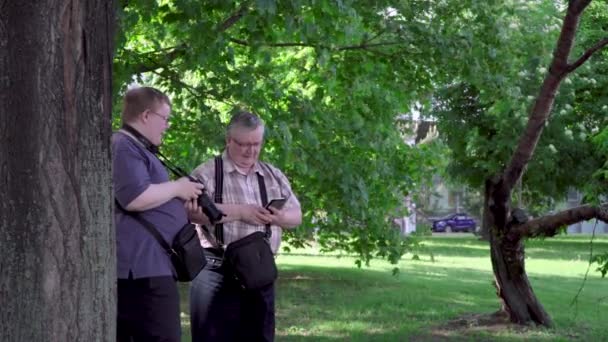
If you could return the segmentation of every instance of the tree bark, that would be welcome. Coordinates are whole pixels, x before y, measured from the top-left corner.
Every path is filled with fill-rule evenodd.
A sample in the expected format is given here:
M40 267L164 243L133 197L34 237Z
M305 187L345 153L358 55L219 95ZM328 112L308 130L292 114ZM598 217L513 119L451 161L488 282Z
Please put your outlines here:
M537 298L530 284L525 270L524 253L524 244L521 238L513 240L505 239L494 229L490 231L491 254L491 259L495 277L495 285L497 289L497 294L501 298L502 310L506 311L511 321L515 323L527 325L533 323L549 327L553 325L551 318Z
M0 301L2 307L0 318L0 341L115 341L115 248L113 219L110 147L111 121L111 74L114 9L112 1L76 0L0 1L0 190L1 256Z

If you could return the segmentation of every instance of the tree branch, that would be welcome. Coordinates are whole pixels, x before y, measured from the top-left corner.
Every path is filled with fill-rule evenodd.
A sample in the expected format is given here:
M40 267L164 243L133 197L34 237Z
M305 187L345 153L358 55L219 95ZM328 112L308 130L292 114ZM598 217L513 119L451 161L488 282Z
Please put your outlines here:
M510 194L514 186L521 176L526 166L532 157L551 111L557 91L561 82L568 72L568 58L573 46L580 17L583 11L591 0L570 0L566 14L553 56L549 71L546 75L529 117L527 125L522 135L519 140L517 148L514 152L510 161L502 176L503 181L498 191L502 194Z
M129 68L135 74L139 74L156 70L170 64L179 57L184 55L187 51L188 47L186 44L180 44L175 46L164 48L158 50L139 53L127 49L123 50L128 54L132 54L139 63Z
M232 26L239 20L244 16L247 11L247 7L248 3L246 1L238 10L220 24L217 26L216 30L219 32L223 32L225 31Z
M356 45L351 45L339 47L332 47L328 45L320 44L303 43L295 42L288 42L286 43L262 43L261 46L272 47L304 47L323 48L327 49L340 51L347 50L367 50L374 47L396 45L403 44L403 42L388 42L374 43L372 44L368 43L364 43ZM230 41L240 45L247 46L252 45L247 41L235 38L229 38Z
M589 59L593 54L607 45L608 45L608 37L606 37L601 40L594 45L594 46L587 50L585 52L580 58L573 63L568 65L567 72L570 73L577 69L579 67Z
M386 28L385 30L382 30L376 34L376 35L372 37L367 40L366 39L366 43L370 42L376 39L382 35L386 32Z
M590 3L592 1L590 0L569 0L569 6L573 11L575 13L580 15Z
M383 42L379 43L372 43L374 44L367 43L363 43L358 45L350 46L346 46L338 48L336 49L339 50L345 50L366 49L373 47L385 46L398 45L403 44L403 42Z
M303 43L297 43L293 42L295 43L273 43L269 44L265 43L261 44L261 46L278 47L315 47L315 45ZM229 38L230 41L237 44L244 46L250 46L251 44L247 41L235 38Z
M602 221L608 223L608 204L603 204L599 206L594 206L586 205L562 211L552 215L548 215L535 219L529 221L519 226L514 227L510 233L525 237L552 236L556 234L558 229L564 226L592 219L597 219Z

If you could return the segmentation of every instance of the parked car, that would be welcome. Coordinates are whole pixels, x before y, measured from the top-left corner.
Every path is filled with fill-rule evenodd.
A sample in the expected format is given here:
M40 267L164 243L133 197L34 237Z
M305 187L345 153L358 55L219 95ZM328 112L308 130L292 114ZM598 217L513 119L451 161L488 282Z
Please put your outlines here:
M456 213L447 216L443 218L433 220L432 231L435 232L474 232L477 225L475 220L471 217L464 213Z

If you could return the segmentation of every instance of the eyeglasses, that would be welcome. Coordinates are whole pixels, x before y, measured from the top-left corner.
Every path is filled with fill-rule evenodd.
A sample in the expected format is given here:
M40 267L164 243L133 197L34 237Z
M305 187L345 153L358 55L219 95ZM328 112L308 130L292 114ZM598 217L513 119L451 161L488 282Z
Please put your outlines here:
M170 117L169 115L165 116L160 114L156 112L151 110L152 109L148 109L148 111L158 116L164 120L166 122L168 122Z
M230 138L231 140L235 142L235 144L240 148L244 148L242 149L249 148L259 148L262 144L262 142L247 143L241 142L234 138Z

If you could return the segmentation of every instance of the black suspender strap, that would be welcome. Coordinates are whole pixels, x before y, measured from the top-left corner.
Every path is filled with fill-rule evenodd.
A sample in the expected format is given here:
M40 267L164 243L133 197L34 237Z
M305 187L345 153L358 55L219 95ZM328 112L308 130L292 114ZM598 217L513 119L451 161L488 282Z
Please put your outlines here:
M216 182L214 201L215 199L215 203L223 203L223 161L221 156L215 156L215 184ZM258 185L259 185L262 204L262 206L266 206L268 202L267 193L264 179L261 174L257 173ZM223 224L215 224L215 235L216 239L219 244L224 244ZM268 239L271 237L272 233L270 224L265 224L265 234Z
M260 190L262 205L264 207L267 205L268 201L266 188L264 178L260 173L257 173L258 183ZM272 233L270 224L266 224L265 227L266 238L270 240Z
M214 199L215 203L223 203L223 163L222 156L215 156L215 194ZM222 222L215 225L215 234L216 240L220 245L224 245L223 226Z

